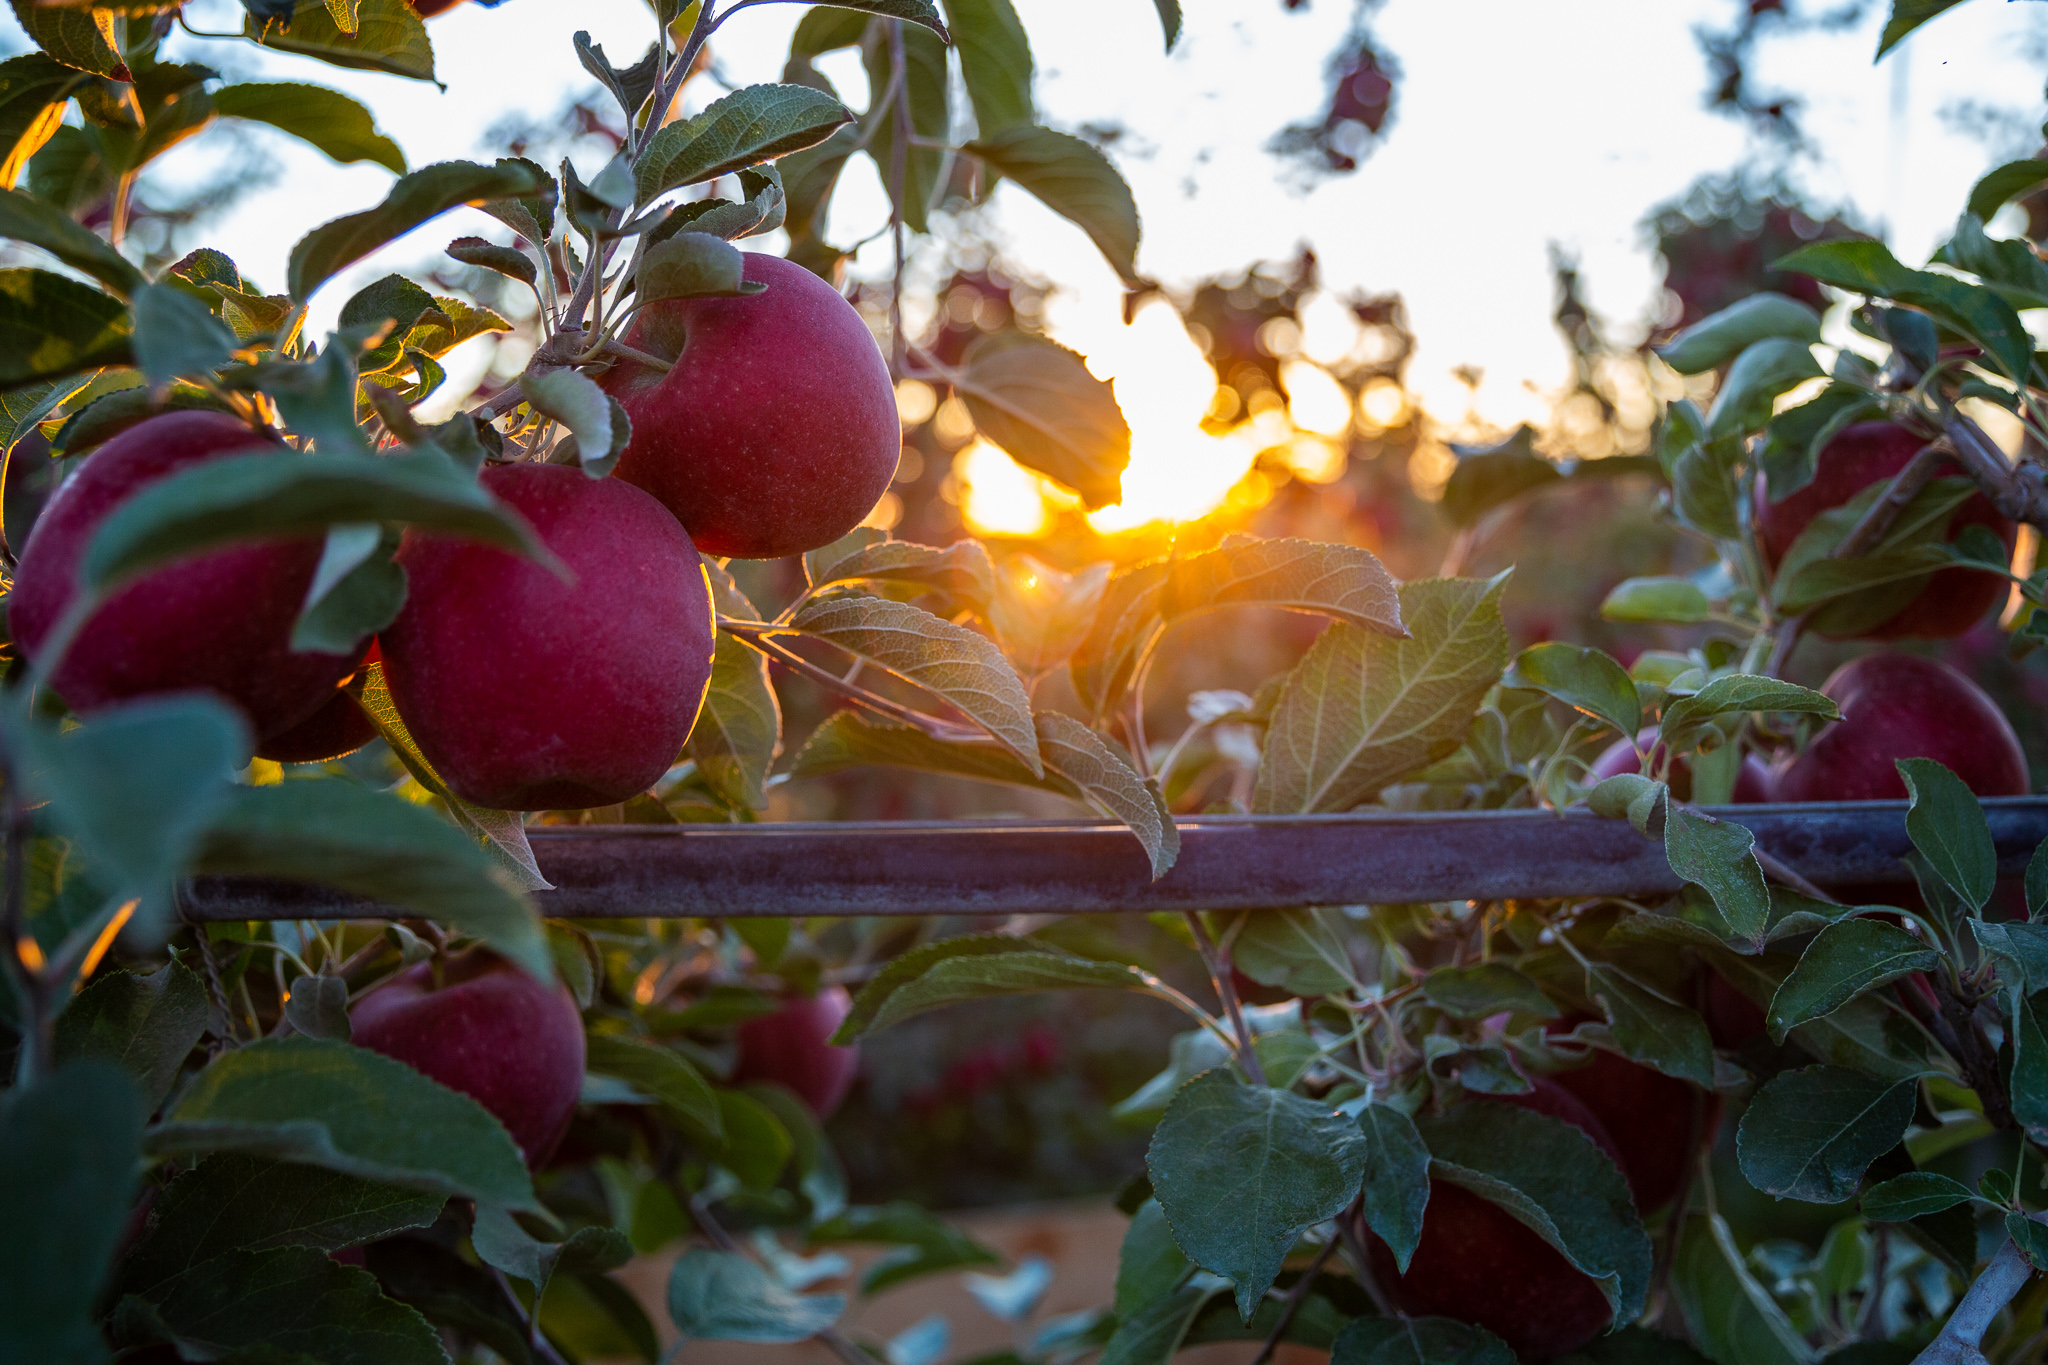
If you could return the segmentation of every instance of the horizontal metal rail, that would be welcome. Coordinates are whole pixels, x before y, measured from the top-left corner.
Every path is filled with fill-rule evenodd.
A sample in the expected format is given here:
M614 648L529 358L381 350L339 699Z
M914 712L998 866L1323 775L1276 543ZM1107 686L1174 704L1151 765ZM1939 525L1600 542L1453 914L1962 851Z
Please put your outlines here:
M1156 882L1136 839L1120 825L1099 822L1017 821L781 823L742 825L536 827L528 832L538 865L555 889L536 895L544 915L577 918L956 915L1108 913L1664 893L1677 888L1660 846L1621 821L1578 812L1496 811L1455 813L1183 818L1179 862ZM1824 886L1906 883L1905 801L1735 806L1714 811L1754 831L1762 848L1807 879ZM214 921L372 916L388 912L343 893L291 883L200 877L186 896L187 916ZM2048 832L2048 796L1985 801L2003 875L2016 875Z

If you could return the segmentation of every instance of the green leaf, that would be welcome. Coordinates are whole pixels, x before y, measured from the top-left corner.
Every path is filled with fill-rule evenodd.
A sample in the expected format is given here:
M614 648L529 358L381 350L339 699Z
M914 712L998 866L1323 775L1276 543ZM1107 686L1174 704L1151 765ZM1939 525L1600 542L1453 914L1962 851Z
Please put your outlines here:
M1745 674L1729 674L1714 678L1692 695L1678 698L1667 707L1660 725L1660 737L1673 752L1682 753L1694 750L1709 733L1716 718L1759 712L1778 712L1816 716L1828 721L1840 718L1835 702L1820 692L1765 676Z
M4 465L6 453L54 410L80 393L91 381L92 376L72 377L42 381L22 387L0 392L0 465Z
M947 186L941 179L942 147L956 141L951 124L953 96L947 47L933 32L906 28L898 35L876 34L888 40L862 43L862 55L870 93L898 89L900 97L886 101L873 96L861 123L859 138L907 227L918 234L931 230L927 215ZM908 112L907 133L925 143L898 149L899 115ZM900 36L905 78L899 83L894 76L896 44ZM899 179L893 170L901 154L904 174Z
M1357 1122L1367 1150L1362 1180L1362 1207L1368 1226L1389 1247L1399 1271L1405 1273L1421 1236L1429 1189L1430 1153L1410 1118L1396 1109L1373 1103L1361 1111Z
M775 1188L794 1152L794 1137L772 1110L751 1095L738 1090L723 1089L714 1092L719 1106L719 1126L725 1141L706 1155L738 1177L743 1187L760 1193Z
M957 55L979 133L984 136L1021 124L1032 124L1035 112L1032 91L1034 64L1026 32L1010 0L945 0L951 40Z
M420 1194L333 1171L239 1155L211 1156L173 1181L155 1204L149 1233L124 1262L120 1281L123 1292L144 1293L210 1260L237 1251L252 1252L290 1245L334 1251L433 1223L446 1201L438 1194Z
M529 370L518 381L532 409L562 424L573 434L578 461L586 474L596 479L607 475L630 439L630 423L619 404L580 371L566 368L534 372Z
M1335 911L1317 908L1257 910L1245 913L1230 949L1234 966L1260 984L1282 988L1297 996L1308 997L1343 993L1356 985L1356 971L1349 957L1343 923Z
M982 636L912 605L858 593L811 599L788 624L791 630L828 643L866 663L901 678L950 703L1019 758L1035 777L1044 773L1034 721L1021 679L995 645Z
M304 141L340 164L367 162L383 166L398 175L406 174L407 164L403 152L393 140L377 131L370 111L358 101L338 91L300 83L234 83L211 93L216 114L267 124Z
M98 712L74 728L53 735L28 721L16 720L11 738L29 762L28 786L47 797L57 827L77 841L97 884L123 897L157 897L166 881L181 873L215 811L229 798L233 774L249 759L250 739L240 712L209 696L172 694L128 703Z
M1440 506L1447 519L1460 530L1472 527L1492 511L1535 490L1561 482L1566 475L1557 463L1535 450L1536 431L1525 422L1506 438L1490 444L1450 443L1450 449L1457 458L1443 490Z
M147 282L142 272L119 253L116 248L51 205L18 189L0 189L0 236L45 249L63 263L95 279L120 298L135 295Z
M1179 1091L1155 1133L1146 1159L1155 1193L1182 1250L1197 1264L1233 1281L1240 1318L1250 1318L1302 1231L1341 1212L1358 1194L1370 1149L1358 1125L1321 1104L1289 1092L1241 1083L1225 1068L1200 1075Z
M1977 1196L1971 1188L1950 1177L1933 1172L1917 1171L1878 1183L1864 1192L1860 1204L1862 1215L1871 1222L1903 1222L1971 1202Z
M813 1228L807 1237L810 1247L847 1244L883 1244L898 1248L868 1268L861 1281L862 1293L873 1294L922 1275L965 1267L1001 1264L1001 1258L968 1235L922 1207L905 1201L896 1201L882 1206L850 1208Z
M1767 428L1764 447L1757 456L1770 502L1776 503L1810 485L1821 453L1848 425L1882 414L1882 407L1868 391L1853 384L1831 383L1810 401L1774 414Z
M1706 890L1734 934L1760 944L1769 917L1770 897L1761 864L1754 853L1754 835L1743 826L1718 820L1674 802L1668 808L1664 840L1667 860L1677 876Z
M392 530L368 523L330 527L316 578L290 638L293 650L349 654L359 649L370 636L391 625L402 608L410 587L407 575L394 559L400 536Z
M435 80L433 48L424 25L407 0L358 0L355 31L349 34L335 23L328 0L299 0L288 22L260 19L253 12L244 19L244 35L266 46L281 51L309 56L339 67L383 72L421 81Z
M1783 981L1769 1007L1767 1021L1773 1041L1782 1042L1790 1029L1833 1012L1858 996L1916 972L1931 971L1940 964L1941 954L1924 941L1894 925L1877 919L1853 918L1830 923L1809 943L1792 973Z
M1657 354L1682 375L1711 371L1732 360L1756 342L1781 337L1809 345L1821 342L1820 316L1807 304L1777 292L1758 292L1686 328L1657 350Z
M1100 812L1126 824L1144 847L1154 880L1166 874L1177 860L1180 844L1178 828L1154 788L1133 769L1124 753L1079 721L1061 712L1038 712L1035 721L1040 753L1046 773L1065 779L1080 799Z
M1214 549L1171 560L1159 601L1160 616L1168 622L1205 609L1244 604L1268 605L1327 616L1393 636L1403 636L1398 583L1373 554L1360 548L1291 538L1275 539L1234 538Z
M1135 201L1127 183L1102 151L1079 138L1025 122L990 131L985 125L979 137L961 149L1032 194L1053 211L1081 228L1128 287L1143 283L1134 265L1141 232Z
M739 1341L776 1344L802 1341L834 1325L845 1310L846 1300L842 1295L798 1295L786 1289L753 1262L737 1254L692 1247L679 1258L672 1269L667 1292L668 1309L677 1328L685 1339Z
M732 805L760 811L767 806L766 780L780 747L782 718L777 695L771 683L766 658L723 631L716 635L710 682L703 708L689 737L685 751L707 783ZM714 592L725 570L712 573ZM853 714L841 711L834 719Z
M1880 37L1876 58L1880 60L1915 30L1933 18L1958 4L1962 0L1893 0L1891 11Z
M1717 1215L1688 1217L1673 1265L1672 1289L1694 1341L1715 1361L1757 1365L1806 1365L1817 1358L1774 1297L1755 1279L1725 1220Z
M1905 827L1914 845L1935 871L1974 911L1981 912L1988 902L1996 882L1997 857L1989 827L1977 798L1954 772L1936 761L1922 757L1895 760L1911 799Z
M111 77L124 66L120 53L113 45L113 9L42 5L34 0L12 0L13 14L33 43L50 57L69 67L103 77Z
M205 987L194 973L174 961L147 975L115 970L98 978L66 1006L57 1021L51 1054L58 1065L90 1056L120 1064L139 1082L148 1108L152 1110L167 1096L187 1056L205 1033L210 1012Z
M522 1209L538 1209L523 1159L503 1125L479 1104L400 1063L349 1044L302 1037L260 1040L221 1056L200 1073L166 1121L151 1131L147 1149L157 1156L227 1150L310 1164L409 1189Z
M385 1297L374 1277L365 1270L339 1264L320 1249L288 1245L264 1251L233 1251L209 1260L162 1286L151 1301L134 1296L123 1301L115 1315L116 1334L133 1343L158 1341L176 1344L183 1359L343 1362L383 1365L442 1365L447 1359L437 1332L416 1309Z
M1894 1081L1948 1073L1932 1059L1924 1033L1875 1000L1857 999L1830 1015L1795 1028L1790 1036L1805 1052L1824 1061ZM1719 974L1761 1009L1766 1008L1778 987L1796 964L1796 959L1780 951L1746 956L1720 948L1703 948L1703 954Z
M1733 468L1739 444L1735 438L1697 443L1684 450L1671 466L1672 506L1682 523L1708 536L1730 540L1744 534L1736 511L1737 487Z
M1049 949L1016 948L1031 941L1008 939L1013 951L950 956L934 962L913 979L894 985L880 1001L867 1022L855 1024L860 1015L850 1015L834 1040L846 1040L887 1027L917 1014L956 1003L993 996L1079 988L1142 989L1148 980L1143 972L1121 963L1096 961Z
M1174 1239L1163 1211L1155 1198L1147 1198L1134 1214L1121 1242L1114 1293L1114 1308L1118 1318L1129 1319L1148 1304L1170 1293L1185 1279L1193 1267Z
M70 376L98 367L131 363L132 320L118 299L77 281L44 270L0 268L0 388L12 388L36 382Z
M692 1064L675 1050L645 1041L617 1035L592 1033L586 1037L586 1068L592 1072L625 1080L644 1093L654 1097L715 1140L722 1140L723 1132L718 1097Z
M1481 1327L1442 1318L1403 1318L1394 1320L1365 1317L1352 1320L1339 1335L1331 1352L1331 1365L1515 1365L1516 1356L1507 1345Z
M2016 308L2048 307L2048 263L2044 263L2025 240L1992 240L1985 235L1983 221L1967 213L1959 221L1950 241L1941 248L1936 259L1975 275Z
M52 138L62 123L70 91L80 79L79 72L39 51L0 61L0 188L13 188L30 159Z
M1113 392L1113 382L1095 379L1078 354L1056 343L1028 333L1009 331L983 335L969 346L960 372L951 377L981 434L1021 464L1076 492L1090 510L1121 501L1121 474L1129 461L1131 432Z
M1741 1119L1736 1145L1743 1174L1759 1191L1812 1203L1838 1203L1853 1196L1869 1163L1898 1145L1915 1111L1915 1085L1909 1081L1889 1081L1827 1064L1779 1073L1758 1091Z
M1188 1283L1166 1289L1161 1294L1118 1314L1115 1330L1103 1348L1098 1365L1165 1365L1179 1351L1195 1318L1215 1295L1229 1287L1220 1278L1197 1272Z
M523 519L492 497L470 474L440 454L381 456L331 454L306 456L281 453L225 457L188 469L154 483L121 504L96 531L81 564L81 585L101 589L172 560L260 532L275 535L324 533L330 525L368 522L400 522L494 545L551 566L556 562Z
M292 298L303 303L329 278L389 242L445 212L462 205L532 194L538 189L534 176L525 163L501 159L494 167L461 161L440 162L403 175L376 208L333 220L305 234L291 250L287 284Z
M418 749L397 712L378 661L365 667L357 701L411 777L444 804L460 828L472 833L523 888L530 890L553 889L540 873L526 837L522 813L502 811L474 805L453 794Z
M334 887L445 925L468 937L474 935L542 981L553 979L553 960L539 916L513 876L471 840L424 808L370 788L342 782L306 781L236 789L227 807L209 826L196 860L198 870L216 874L286 878Z
M1776 399L1809 379L1823 377L1825 373L1813 357L1808 340L1774 335L1751 344L1735 358L1708 414L1707 439L1712 440L1740 436L1763 429L1770 421Z
M1523 649L1504 680L1507 686L1538 690L1618 731L1624 737L1633 739L1642 724L1641 707L1634 680L1620 664L1600 649L1546 641Z
M952 957L1010 954L1037 941L999 934L976 934L943 939L914 948L893 958L858 991L850 1010L831 1040L834 1044L848 1044L869 1030L889 997L899 989L923 976L933 966Z
M736 297L764 292L766 285L743 280L744 254L721 238L703 231L684 231L647 248L635 275L635 296L642 304L664 300L703 297Z
M526 252L513 247L496 244L480 237L468 236L452 240L446 249L448 255L460 262L490 270L531 286L538 279L537 268Z
M1410 637L1397 640L1341 622L1330 626L1289 674L1274 707L1252 807L1261 814L1345 811L1373 798L1383 787L1456 750L1488 690L1499 680L1509 644L1498 607L1508 574L1490 579L1435 579L1401 586L1400 613Z
M995 594L995 571L985 548L976 540L964 539L942 548L890 539L886 533L860 527L844 537L804 556L807 586L816 588L839 582L874 581L915 584L931 587L985 612Z
M1675 576L1630 577L1617 585L1602 602L1599 614L1606 620L1629 623L1674 624L1696 624L1712 617L1712 603L1705 593L1689 579Z
M714 179L815 145L854 117L836 99L806 86L767 84L745 87L713 102L697 115L665 125L650 139L633 167L638 204L647 206L666 191Z
M1899 263L1882 243L1868 240L1844 239L1811 244L1772 264L1773 269L1803 273L1843 290L1891 300L1919 310L1980 343L1999 364L2008 378L2026 379L2032 368L2033 342L2012 307L1989 289L1947 275L1910 269Z
M229 360L239 344L233 332L190 292L174 284L159 283L143 286L135 295L132 309L134 332L132 344L136 364L154 386L162 386L179 377L208 377Z
M0 1243L0 1358L44 1365L86 1365L110 1359L95 1323L95 1302L123 1233L137 1176L146 1100L123 1068L98 1058L72 1061L37 1079L0 1092L0 1166L9 1176L0 1182L0 1221L10 1232Z
M2033 191L2048 181L2048 161L2030 158L2002 164L1981 177L1972 188L1966 211L1983 221L1989 221L2004 205Z
M482 1262L531 1285L537 1300L543 1296L556 1273L571 1275L601 1272L619 1268L632 1258L633 1247L624 1234L611 1227L591 1226L577 1229L559 1243L544 1242L528 1234L506 1210L482 1205L476 1211L471 1244Z
M1600 1286L1618 1321L1631 1321L1641 1311L1651 1271L1651 1247L1635 1212L1625 1179L1607 1156L1582 1131L1559 1119L1502 1103L1468 1102L1416 1123L1432 1157L1432 1174L1489 1199L1536 1232Z
M2024 892L2030 919L2039 923L2048 909L2048 840L2044 840L2031 855L2024 877Z
M1559 1017L1560 1012L1531 978L1504 963L1491 962L1462 966L1439 967L1428 972L1420 983L1422 994L1433 1006L1458 1019L1481 1019L1507 1010L1547 1019Z
M1179 0L1153 0L1161 23L1164 34L1165 50L1170 53L1174 47L1182 31L1182 13Z
M1613 1041L1625 1056L1666 1074L1711 1089L1715 1080L1713 1042L1705 1022L1696 1011L1675 1003L1641 984L1610 964L1595 962L1587 968L1588 992L1606 1014Z

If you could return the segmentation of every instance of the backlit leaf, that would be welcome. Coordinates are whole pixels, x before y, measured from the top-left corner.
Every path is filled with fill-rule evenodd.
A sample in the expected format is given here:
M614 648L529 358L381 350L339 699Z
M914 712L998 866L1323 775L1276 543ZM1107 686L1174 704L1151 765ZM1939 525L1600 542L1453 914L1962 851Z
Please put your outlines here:
M1320 908L1254 910L1245 913L1231 947L1232 964L1259 984L1281 988L1302 997L1343 993L1355 984L1356 971L1347 952L1343 922L1336 911Z
M1130 430L1113 392L1113 381L1096 380L1079 354L1041 337L1014 331L983 335L970 345L955 384L981 434L1021 464L1076 492L1090 510L1121 501L1121 475L1130 458Z
M268 124L313 146L337 163L371 162L402 176L408 168L404 154L393 140L377 131L370 111L353 98L331 89L299 83L250 83L230 84L211 93L216 114Z
M41 269L0 269L0 387L9 388L73 375L99 367L131 363L132 320L118 299L70 278Z
M1032 95L1033 61L1028 38L1011 0L945 0L953 46L957 55L979 132L983 137L1015 125L1034 122L1034 104Z
M173 961L147 975L115 970L99 977L67 1005L57 1021L51 1052L58 1065L77 1058L96 1057L120 1064L135 1077L151 1110L168 1094L186 1058L205 1032L210 1012L205 987L193 972Z
M461 161L441 162L401 176L380 204L369 210L335 219L307 233L292 248L288 270L289 293L302 303L329 278L399 236L458 206L530 194L539 187L526 163L501 159L494 167ZM374 0L403 7L404 0Z
M1178 830L1154 788L1142 779L1121 752L1088 727L1061 712L1039 712L1034 719L1045 772L1064 778L1084 802L1129 827L1145 848L1154 880L1164 875L1177 861L1180 843Z
M1987 222L2006 204L2029 193L2048 181L2048 161L2030 158L2002 164L1981 177L1972 188L1966 211Z
M18 189L0 189L0 236L42 248L67 265L94 278L119 297L130 297L146 283L146 277L111 244L47 203Z
M863 527L803 557L808 585L815 588L833 583L867 580L928 585L985 612L994 594L994 570L985 548L977 540L963 539L941 548L888 538L887 534Z
M1505 573L1489 580L1443 579L1410 583L1400 588L1400 616L1411 634L1403 640L1341 622L1329 626L1289 675L1274 709L1253 800L1253 810L1263 813L1343 812L1371 799L1388 784L1457 749L1487 691L1498 681L1507 655L1507 633L1500 620L1499 599L1508 578Z
M326 0L299 0L288 23L261 19L252 13L244 21L244 35L276 50L309 56L339 67L383 72L417 80L432 81L435 77L433 49L424 24L406 0L358 0L355 31L349 34L336 24Z
M62 124L70 88L80 77L78 72L40 51L0 60L0 188L13 188L30 159L48 142Z
M2009 377L2026 378L2032 367L2033 341L2011 306L1987 288L1948 275L1911 269L1900 264L1883 243L1871 240L1843 239L1811 244L1774 263L1772 269L1800 272L1846 291L1894 301L1919 310L1982 344Z
M1360 548L1293 538L1269 539L1236 538L1216 548L1170 561L1159 601L1160 614L1168 621L1202 610L1231 605L1267 605L1327 616L1395 637L1403 634L1398 584L1374 554Z
M99 76L111 77L125 65L114 43L114 10L51 6L30 0L11 0L14 17L37 47L61 64Z

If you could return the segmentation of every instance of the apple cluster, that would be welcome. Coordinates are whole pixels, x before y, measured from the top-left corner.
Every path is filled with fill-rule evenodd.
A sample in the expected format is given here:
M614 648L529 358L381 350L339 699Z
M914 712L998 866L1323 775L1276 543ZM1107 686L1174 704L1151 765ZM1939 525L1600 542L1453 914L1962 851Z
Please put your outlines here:
M618 803L647 790L678 760L710 680L715 612L701 554L774 558L832 542L865 518L892 479L901 448L892 385L873 336L855 309L819 277L777 257L748 254L745 278L770 286L758 295L660 301L641 310L626 341L670 368L635 362L602 377L632 422L633 436L608 479L547 462L496 463L480 472L481 485L530 524L565 573L484 544L408 530L395 557L409 580L405 606L387 628L349 654L293 650L292 631L322 558L320 538L301 536L237 544L147 574L120 589L95 611L55 670L54 690L79 713L152 694L199 690L225 698L246 716L261 756L283 762L319 761L355 750L376 733L347 688L367 662L379 662L405 729L451 791L478 806L515 810L588 808ZM183 411L154 416L118 434L88 456L52 498L25 545L8 610L15 640L33 658L76 594L81 556L105 517L144 487L208 460L267 452L289 458L282 441L223 412Z

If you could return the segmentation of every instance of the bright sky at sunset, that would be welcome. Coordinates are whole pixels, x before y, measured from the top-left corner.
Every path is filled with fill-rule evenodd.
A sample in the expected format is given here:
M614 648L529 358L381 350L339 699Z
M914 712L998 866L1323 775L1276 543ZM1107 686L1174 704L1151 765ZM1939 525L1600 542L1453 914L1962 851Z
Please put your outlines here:
M1146 0L1020 0L1036 50L1041 104L1054 125L1117 124L1128 130L1111 151L1133 186L1145 225L1139 268L1171 287L1313 245L1331 291L1401 291L1420 341L1410 380L1432 410L1455 420L1467 401L1453 367L1482 368L1481 415L1503 425L1543 411L1539 395L1566 382L1567 357L1551 325L1550 243L1580 258L1593 306L1627 332L1655 307L1657 272L1638 225L1647 208L1745 157L1745 130L1702 109L1706 73L1690 29L1730 18L1731 0L1390 1L1374 19L1376 41L1403 69L1391 134L1355 174L1310 180L1263 149L1278 127L1317 115L1325 94L1323 63L1353 21L1350 5L1321 0L1292 15L1275 0L1188 0L1185 39L1170 57ZM1984 167L2032 148L2000 141L1965 101L2039 115L2048 5L1970 3L1931 23L1882 68L1870 64L1881 4L1856 31L1766 43L1759 77L1805 97L1816 154L1792 165L1818 202L1886 227L1903 258L1924 260ZM309 79L343 88L368 102L414 164L488 154L483 131L510 110L544 114L590 83L570 54L569 34L584 27L619 60L636 56L652 34L642 0L513 0L494 11L465 5L430 25L446 89L226 45L182 40L181 54L228 67L229 76ZM1122 326L1117 282L1079 232L1007 186L985 221L1013 261L1061 286L1048 311L1052 330L1118 383L1140 433L1193 429L1209 384L1192 344L1162 309ZM290 244L309 226L376 201L390 177L375 167L338 168L286 139L259 133L283 174L209 236L260 282L277 285ZM776 79L801 5L748 9L713 41L722 75L737 83ZM430 260L450 237L495 226L464 210L386 249L351 278ZM863 161L834 202L833 240L867 237L885 215L879 186ZM194 28L233 28L242 10L233 0L188 5ZM866 83L850 53L823 63L850 101L863 102ZM203 172L210 157L203 138L164 162L171 174ZM886 242L875 242L858 259L865 272L886 270ZM347 277L320 297L330 311L348 295ZM11 19L0 13L0 43L22 46ZM721 92L700 80L699 104Z

